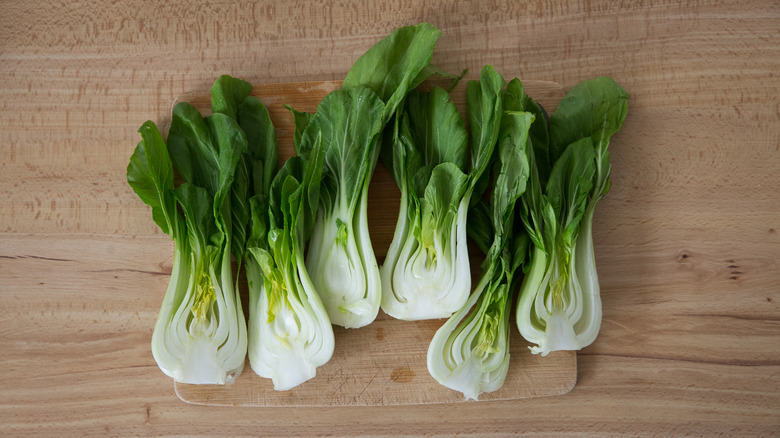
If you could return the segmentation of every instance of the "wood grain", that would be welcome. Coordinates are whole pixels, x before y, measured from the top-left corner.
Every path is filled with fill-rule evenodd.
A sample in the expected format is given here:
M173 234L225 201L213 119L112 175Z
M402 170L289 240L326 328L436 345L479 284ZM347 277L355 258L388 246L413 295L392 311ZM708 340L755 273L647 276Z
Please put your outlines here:
M293 2L124 2L30 0L0 3L0 366L0 436L481 436L777 436L780 431L780 202L776 194L780 169L780 44L780 4L761 0L674 2L587 0L468 1L324 2L305 5ZM604 305L604 321L598 341L578 354L577 386L561 397L442 405L327 408L253 408L192 406L179 401L168 378L158 371L149 351L151 332L171 266L172 244L148 219L148 214L124 181L125 168L143 121L167 119L172 101L186 91L207 89L219 74L230 73L257 84L342 79L356 57L393 28L426 20L444 30L433 63L450 72L468 68L470 79L488 62L504 74L560 83L567 90L580 80L599 75L613 76L632 95L625 127L611 142L612 188L597 210L594 234Z

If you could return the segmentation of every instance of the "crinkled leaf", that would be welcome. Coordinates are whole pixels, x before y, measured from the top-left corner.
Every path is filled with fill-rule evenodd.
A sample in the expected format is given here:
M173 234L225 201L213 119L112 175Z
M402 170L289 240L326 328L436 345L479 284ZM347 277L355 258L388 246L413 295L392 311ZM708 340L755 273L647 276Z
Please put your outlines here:
M241 259L243 252L243 244L246 237L246 226L249 220L249 208L247 203L239 209L231 207L229 199L236 174L237 165L242 156L247 150L247 138L235 120L221 113L214 113L204 119L211 133L211 140L217 154L217 160L218 184L217 189L212 195L214 199L214 212L217 223L221 230L231 238L232 250L237 258ZM242 178L246 178L241 184L248 184L248 176L238 175Z
M529 236L535 247L543 251L547 252L544 233L547 230L544 224L544 215L543 211L548 202L544 196L545 185L546 181L542 179L542 175L540 175L543 171L537 163L536 156L538 148L536 142L530 147L526 147L526 154L529 167L529 174L525 192L522 196L520 210L522 221ZM534 125L545 123L545 119L535 118L529 136L533 133ZM545 148L543 155L547 153Z
M231 237L233 251L237 258L241 258L245 236L245 229L249 216L248 205L239 206L234 210L229 208L229 200L238 162L247 149L247 138L234 119L222 113L215 113L205 118L192 106L185 102L175 105L168 141L173 163L186 182L205 188L214 200L213 206L215 218L218 226L223 233ZM242 167L238 171L241 178L248 178L248 169ZM247 193L241 187L234 199L240 200ZM236 221L235 229L230 225Z
M298 227L302 204L301 201L303 188L301 183L303 175L288 175L284 180L280 190L281 201L284 217L284 226L285 230L290 236L290 247L293 251L299 240L297 237L299 236Z
M305 160L299 156L292 156L285 162L276 175L271 186L269 202L269 214L272 219L271 226L274 228L285 228L285 213L290 213L289 206L284 204L284 188L290 178L300 182L304 173Z
M404 120L405 114L400 108L393 119L393 125L392 129L384 129L383 134L382 149L380 155L381 160L392 175L398 186L400 188L406 185L406 162L408 153L413 150L411 135L409 128L408 120ZM405 127L401 126L405 123Z
M249 96L252 88L250 83L224 74L212 85L212 114L221 113L236 121L246 137L246 154L241 154L236 165L230 192L232 240L232 250L237 259L241 259L243 255L243 246L246 239L247 227L250 217L248 198L257 192L266 193L270 184L270 177L278 163L275 130L271 122L266 108L257 98Z

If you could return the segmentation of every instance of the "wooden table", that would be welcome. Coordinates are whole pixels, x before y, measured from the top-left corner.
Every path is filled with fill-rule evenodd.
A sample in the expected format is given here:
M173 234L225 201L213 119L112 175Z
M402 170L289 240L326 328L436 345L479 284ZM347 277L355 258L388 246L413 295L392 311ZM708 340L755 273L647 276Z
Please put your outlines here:
M0 436L250 435L495 436L517 435L767 436L780 434L780 102L780 4L774 1L690 2L509 2L391 2L386 4L331 2L309 7L281 1L238 6L237 2L107 2L32 0L0 3L0 349ZM594 232L604 300L604 324L598 341L578 354L578 383L568 395L541 399L420 406L325 408L213 408L187 405L176 398L171 381L158 370L149 349L152 328L171 267L172 248L124 180L126 162L139 138L135 131L144 120L166 121L172 101L184 92L208 88L218 74L229 73L257 83L342 79L356 57L393 28L426 20L444 30L433 63L450 72L469 67L471 78L487 62L508 77L555 81L567 88L594 75L611 75L632 94L627 122L612 144L613 190L599 205Z

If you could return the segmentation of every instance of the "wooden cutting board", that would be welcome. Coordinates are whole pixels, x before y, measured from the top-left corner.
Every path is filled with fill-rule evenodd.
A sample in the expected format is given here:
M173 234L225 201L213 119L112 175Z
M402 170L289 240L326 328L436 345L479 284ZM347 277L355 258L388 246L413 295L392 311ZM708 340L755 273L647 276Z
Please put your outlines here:
M445 320L409 322L396 320L380 312L377 320L368 326L358 329L334 328L336 346L332 359L317 370L316 377L289 391L275 391L270 380L259 377L252 371L247 359L243 372L232 386L175 384L175 390L181 400L192 404L231 406L325 406L396 405L461 402L466 400L461 393L442 386L428 374L426 362L427 348L435 332ZM479 400L504 400L557 395L569 392L576 383L576 352L554 352L545 357L530 354L527 343L519 334L511 316L510 335L510 367L504 386L497 391L480 395ZM257 85L251 92L267 106L277 132L281 162L294 154L292 136L294 127L291 113L282 106L286 104L300 111L314 112L317 105L327 93L340 87L340 81ZM380 162L371 181L369 196L369 224L372 242L380 266L392 239L399 207L400 192L388 170ZM558 83L530 81L523 83L527 93L549 111L554 109L564 93ZM177 101L188 101L205 115L210 112L210 94L207 90L182 95ZM452 93L453 100L465 117L465 80ZM472 277L476 281L482 256L475 246L470 245Z

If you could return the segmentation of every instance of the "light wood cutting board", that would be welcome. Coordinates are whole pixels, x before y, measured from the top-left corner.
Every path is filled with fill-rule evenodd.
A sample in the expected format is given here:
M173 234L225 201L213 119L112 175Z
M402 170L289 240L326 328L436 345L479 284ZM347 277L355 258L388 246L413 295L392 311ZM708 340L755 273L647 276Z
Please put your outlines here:
M395 405L461 402L465 400L462 394L440 385L428 373L426 363L427 348L435 332L444 320L409 322L396 320L380 312L377 320L367 327L356 329L334 327L336 346L332 359L317 370L316 377L289 391L275 391L270 380L257 376L246 362L243 372L234 384L228 386L175 384L177 396L185 402L204 405L251 406L316 406ZM505 383L500 390L479 396L479 400L504 400L557 395L569 392L576 384L576 354L572 352L554 352L545 357L531 354L512 322L511 329L510 367ZM314 112L317 105L326 94L340 86L339 81L257 85L252 92L267 106L278 135L280 163L294 154L292 136L294 127L292 115L282 105L289 105L300 111ZM371 181L369 196L369 223L372 242L380 266L392 239L399 207L400 192L387 169L380 162ZM563 95L562 87L552 82L523 82L527 93L549 110L553 110ZM176 100L189 102L205 115L210 112L210 93L205 90L186 94ZM460 83L452 93L453 100L465 117L465 83ZM471 244L472 276L476 282L483 255ZM246 297L245 287L241 293Z

